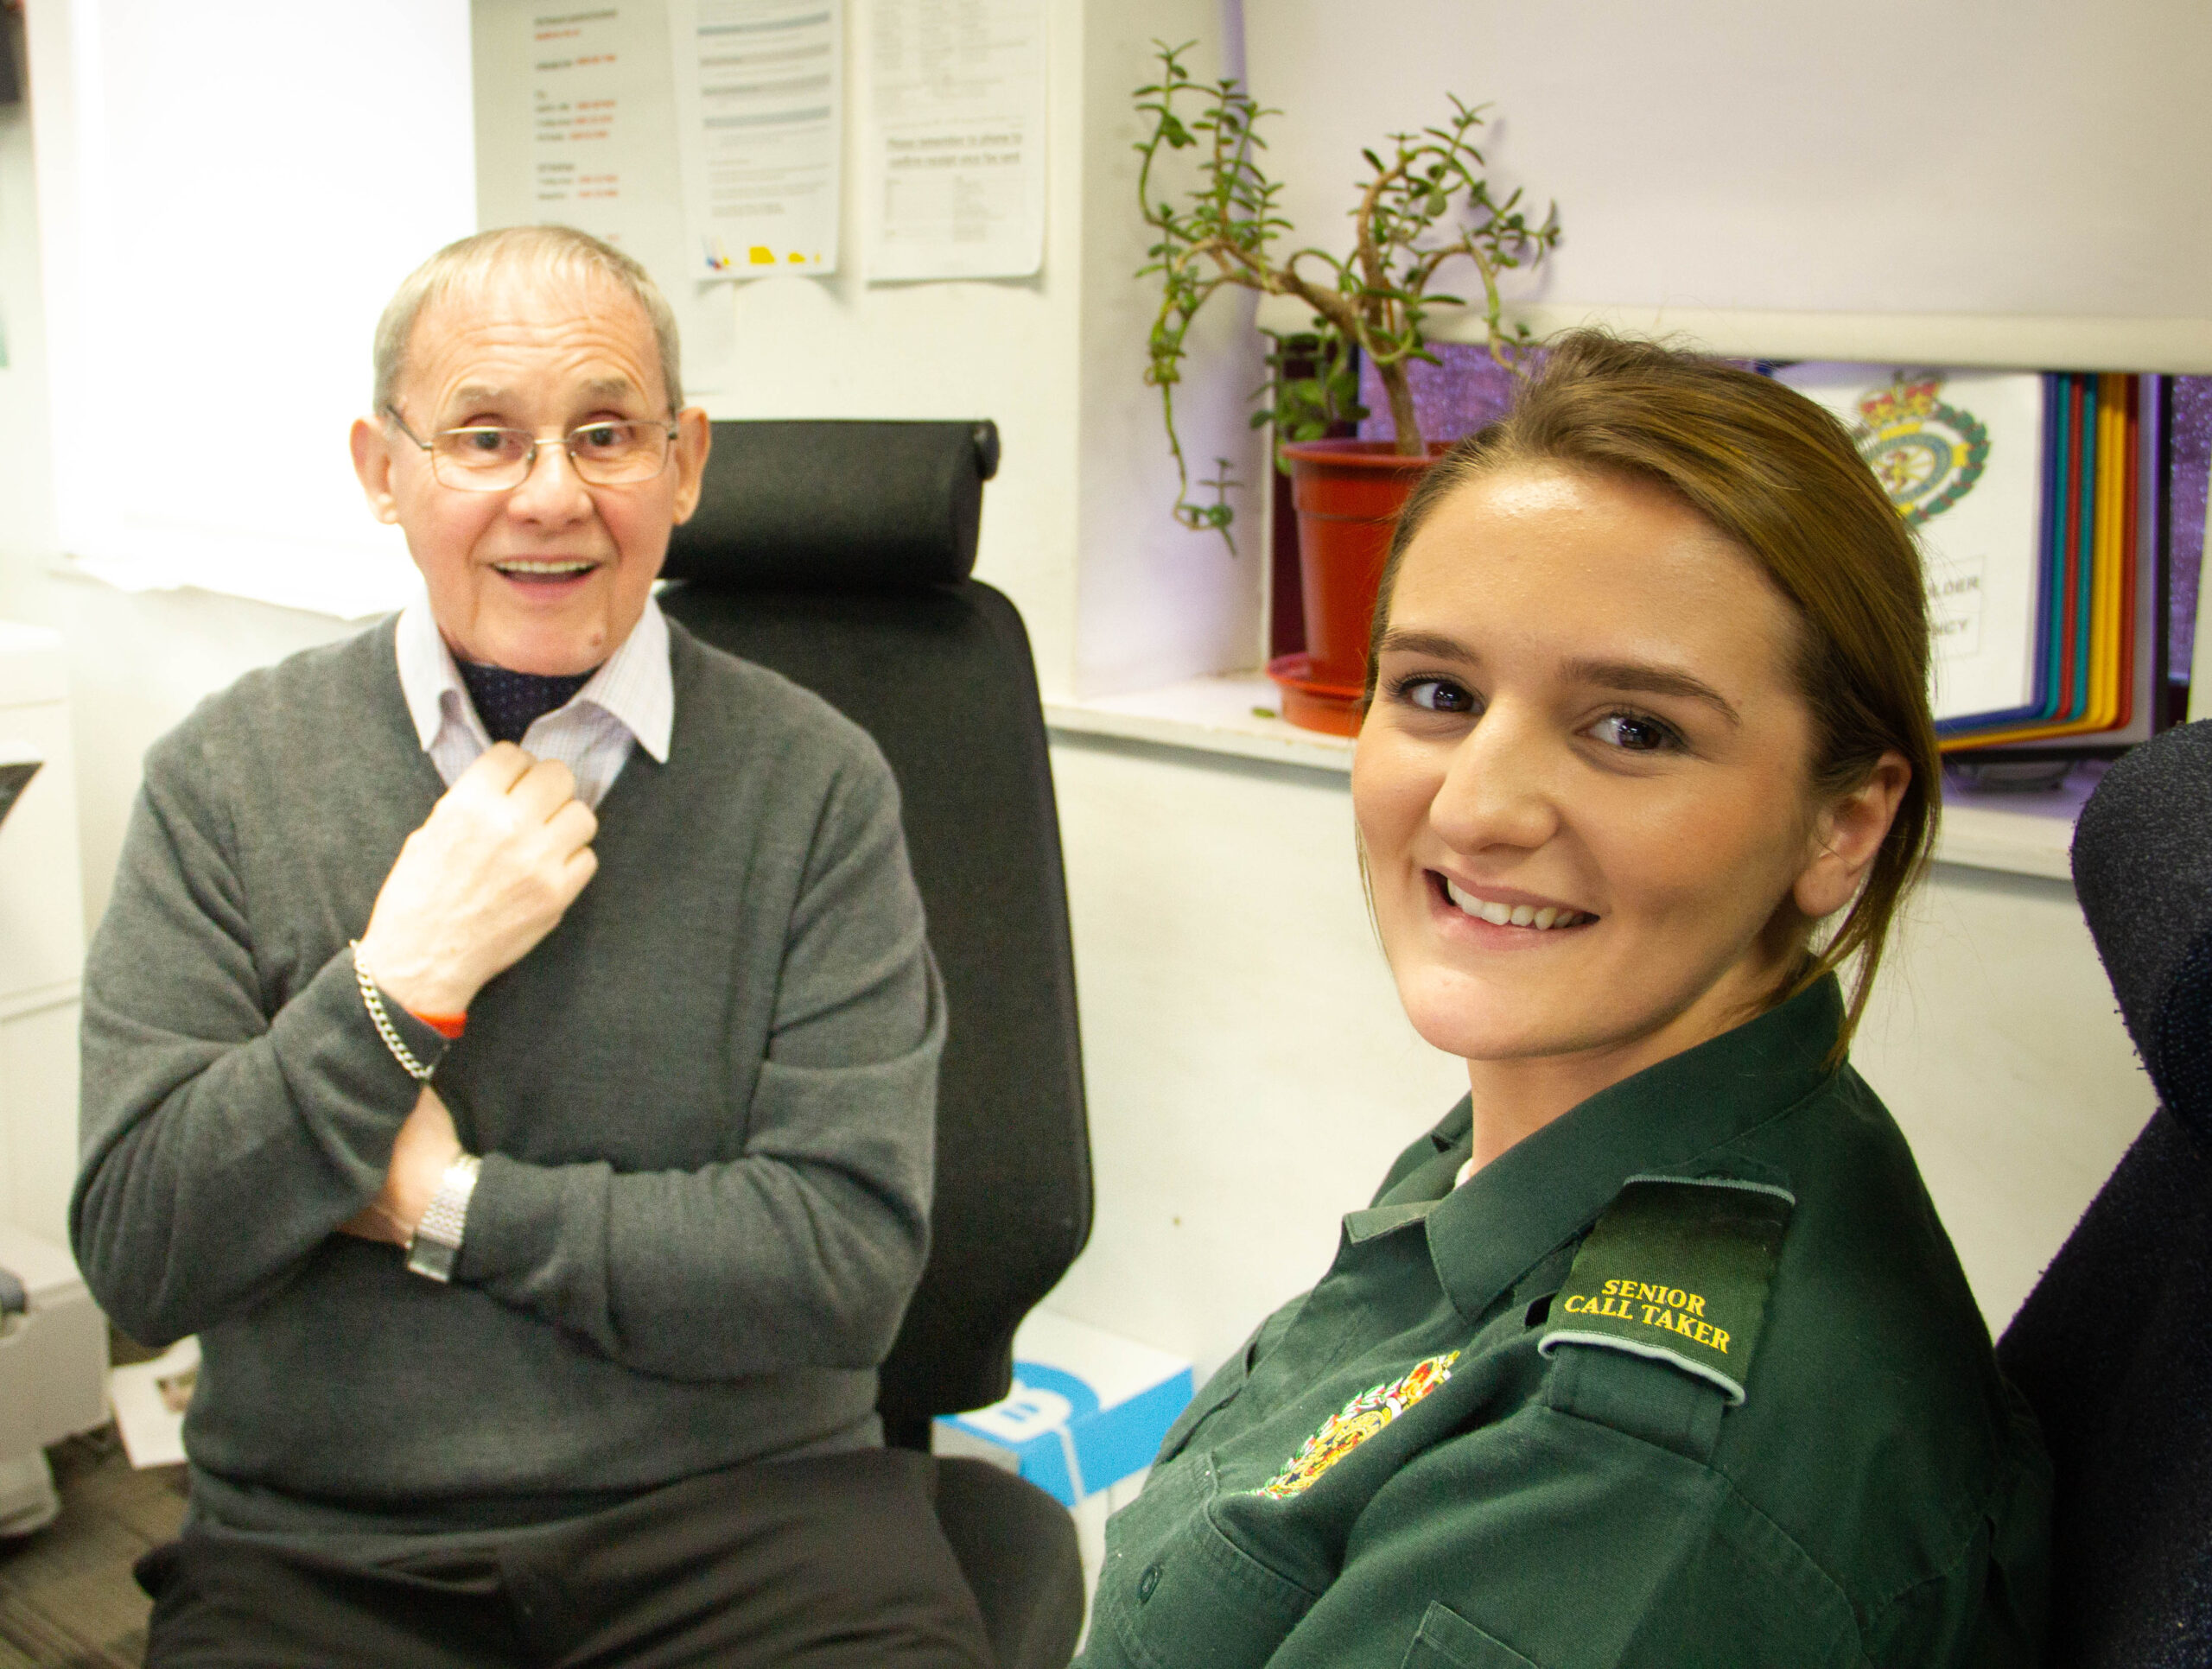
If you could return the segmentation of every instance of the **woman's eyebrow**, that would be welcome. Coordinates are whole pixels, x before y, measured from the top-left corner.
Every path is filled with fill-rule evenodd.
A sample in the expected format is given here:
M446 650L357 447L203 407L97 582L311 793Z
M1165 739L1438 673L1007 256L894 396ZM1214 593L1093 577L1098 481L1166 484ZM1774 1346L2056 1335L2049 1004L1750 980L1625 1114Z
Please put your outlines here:
M1735 706L1716 689L1687 672L1640 662L1583 659L1567 662L1561 671L1567 679L1620 691L1688 698L1707 704L1732 726L1740 726L1741 717ZM1472 665L1481 657L1466 644L1443 632L1392 628L1386 630L1378 647L1382 652L1415 655Z
M1567 663L1563 671L1571 679L1621 691L1682 697L1699 701L1712 707L1732 725L1740 726L1741 717L1733 704L1714 689L1684 671L1639 663L1592 660L1579 660Z
M1450 636L1437 632L1390 628L1386 630L1379 644L1380 651L1414 654L1471 663L1479 657L1465 645Z

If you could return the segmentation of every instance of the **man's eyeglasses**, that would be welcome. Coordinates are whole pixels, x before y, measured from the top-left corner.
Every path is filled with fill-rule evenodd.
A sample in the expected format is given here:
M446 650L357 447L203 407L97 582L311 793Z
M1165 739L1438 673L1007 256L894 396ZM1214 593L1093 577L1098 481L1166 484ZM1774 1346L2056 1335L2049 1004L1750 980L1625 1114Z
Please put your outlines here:
M602 421L581 425L560 439L542 441L529 430L498 426L469 426L435 431L427 441L416 435L393 406L385 409L404 436L429 454L433 476L441 485L464 492L500 492L518 487L528 479L542 446L561 446L579 479L588 485L606 486L634 484L655 478L664 468L678 428L671 422Z

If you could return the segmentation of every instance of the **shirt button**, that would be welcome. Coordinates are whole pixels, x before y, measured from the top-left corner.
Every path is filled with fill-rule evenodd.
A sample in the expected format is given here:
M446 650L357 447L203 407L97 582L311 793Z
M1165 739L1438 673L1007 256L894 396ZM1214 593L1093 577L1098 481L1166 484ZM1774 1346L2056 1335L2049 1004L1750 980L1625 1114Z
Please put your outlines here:
M1154 1563L1141 1576L1137 1587L1138 1598L1140 1604L1148 1602L1159 1584L1164 1567L1161 1563Z

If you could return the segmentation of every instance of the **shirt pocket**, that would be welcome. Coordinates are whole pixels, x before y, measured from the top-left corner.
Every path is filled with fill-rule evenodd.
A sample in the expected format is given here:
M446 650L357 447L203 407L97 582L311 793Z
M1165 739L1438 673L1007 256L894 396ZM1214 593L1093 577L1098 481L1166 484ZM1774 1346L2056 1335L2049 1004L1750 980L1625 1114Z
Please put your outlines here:
M1206 1454L1185 1459L1169 1532L1127 1563L1116 1594L1100 1596L1120 1650L1129 1662L1163 1669L1261 1669L1314 1602L1317 1595L1274 1571L1235 1543L1217 1524L1211 1510L1218 1484L1212 1457Z
M1402 1663L1402 1669L1541 1669L1538 1666L1440 1602L1431 1602Z

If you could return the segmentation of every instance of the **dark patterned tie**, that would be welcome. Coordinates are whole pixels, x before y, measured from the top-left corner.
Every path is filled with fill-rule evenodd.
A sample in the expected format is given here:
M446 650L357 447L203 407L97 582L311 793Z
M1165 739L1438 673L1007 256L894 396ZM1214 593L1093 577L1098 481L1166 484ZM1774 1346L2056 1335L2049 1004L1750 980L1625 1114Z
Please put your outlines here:
M575 675L548 676L517 672L493 665L473 663L456 658L457 666L476 711L492 740L519 743L535 720L564 705L592 676L596 669Z

